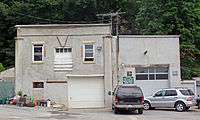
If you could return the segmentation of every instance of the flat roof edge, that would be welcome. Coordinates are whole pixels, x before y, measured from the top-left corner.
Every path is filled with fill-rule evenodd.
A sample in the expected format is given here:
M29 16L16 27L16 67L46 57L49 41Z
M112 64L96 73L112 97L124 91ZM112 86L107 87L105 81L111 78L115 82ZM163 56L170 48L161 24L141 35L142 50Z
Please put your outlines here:
M178 38L181 36L179 35L119 35L119 38Z
M85 27L99 26L110 26L110 24L34 24L36 25L33 24L31 25L15 25L16 28L20 28L18 27L25 28L40 27L84 27L87 26Z

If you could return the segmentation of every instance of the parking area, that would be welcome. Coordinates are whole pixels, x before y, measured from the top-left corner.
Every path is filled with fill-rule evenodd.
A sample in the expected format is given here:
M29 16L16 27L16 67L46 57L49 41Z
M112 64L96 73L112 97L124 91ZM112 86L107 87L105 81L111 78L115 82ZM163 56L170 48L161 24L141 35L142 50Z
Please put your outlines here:
M200 111L195 108L190 109L189 111L183 112L177 112L171 109L159 109L146 111L141 115L136 114L138 113L134 113L120 112L122 113L116 115L109 109L75 109L67 111L59 111L51 109L42 108L38 108L37 110L33 108L21 107L7 105L3 105L1 106L0 107L0 120L51 120L199 120L200 116Z

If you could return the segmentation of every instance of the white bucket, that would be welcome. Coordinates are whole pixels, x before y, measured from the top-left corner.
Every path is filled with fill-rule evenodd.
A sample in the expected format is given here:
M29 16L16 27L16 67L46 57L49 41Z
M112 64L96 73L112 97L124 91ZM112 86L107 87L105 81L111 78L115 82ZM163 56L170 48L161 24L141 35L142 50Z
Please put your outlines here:
M50 107L51 105L51 101L48 100L47 103L47 107Z

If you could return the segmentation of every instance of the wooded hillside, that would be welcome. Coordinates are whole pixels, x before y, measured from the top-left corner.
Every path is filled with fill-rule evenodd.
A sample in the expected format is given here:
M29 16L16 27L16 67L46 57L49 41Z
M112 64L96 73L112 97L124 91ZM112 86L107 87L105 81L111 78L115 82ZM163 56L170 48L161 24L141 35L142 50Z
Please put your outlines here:
M0 0L0 63L2 63L5 68L8 68L14 66L14 60L15 44L14 38L16 35L16 31L14 26L18 24L51 24L55 23L58 24L81 23L102 23L102 20L105 24L110 22L110 18L106 17L103 19L96 16L98 14L115 12L119 10L127 13L121 15L120 28L120 34L139 34L162 35L181 35L180 39L181 51L181 59L182 79L190 79L195 76L200 76L200 0ZM114 22L115 25L115 18L113 18ZM2 70L4 68L1 66Z

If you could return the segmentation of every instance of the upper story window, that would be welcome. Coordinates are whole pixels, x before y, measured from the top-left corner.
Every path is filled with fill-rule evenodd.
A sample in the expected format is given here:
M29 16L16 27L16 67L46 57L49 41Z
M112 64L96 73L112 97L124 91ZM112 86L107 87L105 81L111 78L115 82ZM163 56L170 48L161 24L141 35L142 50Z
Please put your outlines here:
M55 52L54 56L55 54L54 63L54 70L57 71L71 71L73 66L72 53L72 48L68 47L57 47L59 48L55 48Z
M93 62L95 60L94 57L94 51L95 53L94 45L92 44L84 44L83 51L83 61L88 62Z
M168 79L168 69L170 68L166 67L137 67L136 70L136 80L163 80Z
M56 53L62 53L60 54L65 53L71 53L72 49L70 48L56 48Z
M44 53L44 45L42 44L35 44L33 45L33 49L32 58L33 62L39 62L43 61Z

